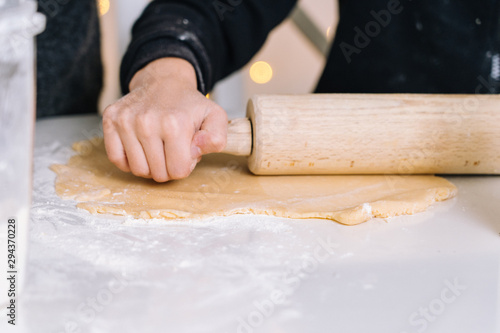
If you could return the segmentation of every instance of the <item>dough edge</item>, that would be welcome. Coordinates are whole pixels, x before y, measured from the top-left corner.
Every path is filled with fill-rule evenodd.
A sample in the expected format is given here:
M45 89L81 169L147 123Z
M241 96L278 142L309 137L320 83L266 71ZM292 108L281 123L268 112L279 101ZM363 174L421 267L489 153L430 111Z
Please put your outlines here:
M117 203L101 203L96 200L109 194L110 190L104 187L94 188L89 192L83 192L79 195L65 195L59 180L64 173L70 172L73 167L67 165L55 164L50 167L57 175L56 184L56 192L62 199L72 199L78 201L77 207L96 215L107 214L118 216L128 216L140 219L163 219L167 220L180 219L200 219L212 217L245 214L262 215L296 219L325 219L334 221L344 225L354 225L362 223L374 218L386 218L403 215L409 215L424 211L435 202L442 201L454 197L457 192L457 188L445 179L439 177L442 181L442 185L418 190L414 190L384 199L377 200L341 210L327 210L304 212L299 212L288 209L267 207L243 207L234 209L222 210L201 214L187 211L171 209L156 209L132 211L127 211ZM93 149L92 147L102 145L102 138L94 141L80 141L73 144L73 148L78 154L72 157L84 155ZM83 171L91 177L94 175L89 171Z
M435 202L443 201L455 196L457 192L456 188L438 187L419 191L410 191L404 195L415 197L417 194L422 199L418 201L413 200L380 200L369 203L365 203L352 208L336 211L325 211L304 213L268 208L241 208L229 210L223 210L207 214L198 214L185 211L168 209L160 210L143 210L136 214L130 213L121 208L117 205L113 207L95 204L95 202L81 202L77 204L78 208L85 210L95 215L108 214L119 216L131 216L137 219L163 219L167 220L188 219L199 219L237 215L259 215L272 216L281 218L300 219L324 219L334 221L344 225L356 225L370 220L374 218L387 218L405 215L412 215L424 211ZM371 209L366 209L368 204Z

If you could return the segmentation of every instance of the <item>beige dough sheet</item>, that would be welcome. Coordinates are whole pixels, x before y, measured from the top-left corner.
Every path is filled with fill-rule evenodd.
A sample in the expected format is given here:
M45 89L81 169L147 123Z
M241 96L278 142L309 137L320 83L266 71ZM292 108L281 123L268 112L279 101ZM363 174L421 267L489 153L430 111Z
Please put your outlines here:
M165 183L139 178L119 170L107 158L102 140L76 142L73 147L78 154L70 158L67 165L54 165L50 168L57 173L56 193L64 199L73 199L79 202L77 206L94 214L110 214L149 219L154 218L170 219L193 218L239 214L260 214L299 219L314 218L329 219L343 224L352 225L361 223L375 217L389 217L420 212L435 202L453 197L457 191L455 186L443 178L432 176L387 176L381 175L315 176L256 176L250 173L246 166L246 159L222 154L206 155L188 178Z

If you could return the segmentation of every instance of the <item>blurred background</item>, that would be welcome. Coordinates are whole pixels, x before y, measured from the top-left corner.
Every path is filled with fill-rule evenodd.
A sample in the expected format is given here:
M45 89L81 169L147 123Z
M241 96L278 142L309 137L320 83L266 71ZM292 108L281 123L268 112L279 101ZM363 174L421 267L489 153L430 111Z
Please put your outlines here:
M325 62L325 52L333 37L338 19L337 0L301 0L292 15L272 32L264 46L244 68L217 84L209 97L214 100L226 110L230 118L240 117L244 115L248 98L257 93L309 93L313 91L320 76ZM119 67L121 59L129 42L132 24L138 17L150 0L98 0L101 18L103 61L105 69L105 87L101 97L100 106L101 111L108 105L120 97L119 79Z

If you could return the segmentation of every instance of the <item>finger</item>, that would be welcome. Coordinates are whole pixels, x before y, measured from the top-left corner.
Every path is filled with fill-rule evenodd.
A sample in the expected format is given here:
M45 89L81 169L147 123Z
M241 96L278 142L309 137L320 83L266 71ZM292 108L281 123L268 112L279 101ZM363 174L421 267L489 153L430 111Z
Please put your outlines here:
M128 162L122 142L118 133L113 129L106 130L105 127L103 131L104 133L104 137L105 149L107 153L108 159L114 164L121 170L125 172L130 172L130 168Z
M193 137L194 129L186 129L182 130L179 128L174 129L167 129L163 132L166 133L164 140L164 145L167 170L170 179L181 179L187 177L191 172L196 164L196 157L192 157L191 150L191 142Z
M167 171L165 155L164 144L162 140L158 137L157 139L151 140L140 140L141 144L144 149L145 154L149 168L151 177L158 182L166 182L169 178Z
M227 115L225 111L218 106L214 106L210 111L205 118L202 123L199 131L196 132L193 138L193 144L199 148L202 154L206 154L210 153L219 152L223 150L226 144L227 136Z
M121 132L121 136L126 155L131 172L135 175L140 177L147 178L151 178L151 175L146 156L143 148L141 144L135 135Z

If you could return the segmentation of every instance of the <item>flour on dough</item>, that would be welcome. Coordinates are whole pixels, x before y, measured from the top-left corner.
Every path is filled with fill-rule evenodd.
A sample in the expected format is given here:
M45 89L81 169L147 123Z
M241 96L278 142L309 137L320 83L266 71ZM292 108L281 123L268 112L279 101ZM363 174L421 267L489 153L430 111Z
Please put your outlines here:
M72 147L79 153L71 158L66 165L53 165L51 169L57 173L56 192L61 198L79 200L78 207L95 214L111 214L144 218L162 218L167 219L192 218L238 214L260 214L299 219L312 218L328 219L352 226L375 217L389 217L420 212L436 201L442 201L454 196L457 191L455 186L443 178L432 176L370 176L350 175L334 176L255 176L248 171L245 158L221 154L206 155L188 178L162 183L136 177L131 174L120 171L107 158L102 140L76 142Z

